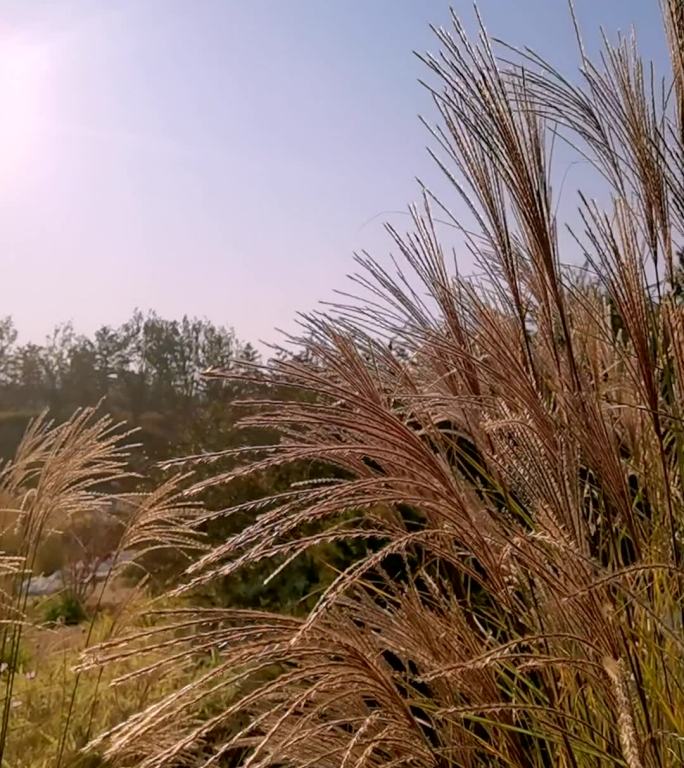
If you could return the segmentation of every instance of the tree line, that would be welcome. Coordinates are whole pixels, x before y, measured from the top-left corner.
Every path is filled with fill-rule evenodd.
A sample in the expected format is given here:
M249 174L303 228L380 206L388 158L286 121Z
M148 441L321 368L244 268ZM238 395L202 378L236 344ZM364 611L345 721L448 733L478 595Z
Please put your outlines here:
M166 459L180 449L206 449L212 433L225 430L234 418L231 403L245 393L244 387L206 379L201 374L210 368L227 370L259 361L253 345L239 341L232 330L204 319L184 317L180 320L168 320L153 312L135 311L131 318L117 327L104 325L89 336L77 333L70 324L59 325L41 344L33 342L19 344L17 330L11 318L0 319L0 456L10 456L28 421L46 408L56 420L67 419L76 408L103 402L103 407L116 418L139 430L146 456L154 460Z

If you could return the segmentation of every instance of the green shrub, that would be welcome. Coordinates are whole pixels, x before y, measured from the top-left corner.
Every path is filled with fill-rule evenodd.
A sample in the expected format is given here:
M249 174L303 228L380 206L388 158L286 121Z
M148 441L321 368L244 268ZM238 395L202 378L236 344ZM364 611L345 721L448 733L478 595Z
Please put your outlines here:
M77 596L70 592L63 592L48 602L44 612L44 620L50 624L63 624L67 626L77 625L88 618L88 614L84 606Z

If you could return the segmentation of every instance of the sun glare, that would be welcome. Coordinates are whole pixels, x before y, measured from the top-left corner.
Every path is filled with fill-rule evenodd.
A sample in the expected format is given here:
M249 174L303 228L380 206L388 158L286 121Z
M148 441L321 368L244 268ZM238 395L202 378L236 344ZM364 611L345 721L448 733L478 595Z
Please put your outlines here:
M35 140L41 128L41 113L48 95L46 86L49 67L46 47L30 41L9 38L0 40L0 170L3 174L2 185L7 184L7 174L19 172L31 155Z

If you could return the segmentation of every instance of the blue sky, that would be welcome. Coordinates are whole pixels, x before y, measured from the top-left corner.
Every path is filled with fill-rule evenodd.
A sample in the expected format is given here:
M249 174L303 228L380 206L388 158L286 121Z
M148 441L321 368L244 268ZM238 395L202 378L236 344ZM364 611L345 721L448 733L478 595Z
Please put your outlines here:
M447 23L449 3L438 0L117 0L0 0L0 298L0 315L13 314L23 339L39 339L60 321L72 321L78 330L89 332L101 324L122 322L135 307L152 308L167 316L198 315L235 327L243 339L274 339L273 326L290 328L296 310L310 310L344 284L354 250L365 248L382 258L391 250L381 221L407 226L402 210L417 197L416 175L450 198L425 149L430 140L416 115L433 115L429 98L416 81L424 73L412 50L436 50L429 23ZM479 6L490 33L535 48L568 71L575 67L574 39L565 0L481 0ZM657 0L575 0L589 45L596 45L599 24L613 32L635 24L645 53L664 60ZM456 11L472 23L472 3L452 2ZM582 181L570 175L567 194Z

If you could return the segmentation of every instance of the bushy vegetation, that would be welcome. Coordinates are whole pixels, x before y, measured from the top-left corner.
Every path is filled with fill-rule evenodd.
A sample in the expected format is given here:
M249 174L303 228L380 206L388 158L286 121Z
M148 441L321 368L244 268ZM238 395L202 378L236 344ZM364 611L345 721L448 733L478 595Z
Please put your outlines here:
M90 738L89 755L120 766L228 765L318 767L664 768L684 763L683 476L684 315L681 255L684 207L684 12L678 1L663 6L673 69L663 85L650 75L633 40L620 40L594 65L580 43L580 77L565 77L532 53L506 50L499 57L485 32L472 42L455 17L452 30L437 30L440 54L425 57L440 118L435 156L469 213L460 221L426 191L421 208L412 209L414 232L389 231L404 263L392 273L370 257L360 256L359 298L308 319L295 356L281 356L265 366L222 364L202 384L221 406L214 411L205 397L206 423L240 396L244 431L218 430L182 461L165 460L166 471L194 470L194 476L172 475L156 489L136 490L130 512L123 516L118 551L133 550L142 570L160 548L196 553L182 576L177 571L163 605L115 631L88 632L77 674L115 687L154 682L154 694L78 733L70 755ZM103 498L93 492L123 475L121 444L108 419L92 423L87 413L52 429L38 421L0 480L18 520L4 566L10 583L35 561L41 532ZM586 161L609 202L602 208L581 193L573 235L582 265L561 253L551 147L558 140ZM1 744L7 744L28 606L24 592L5 589L7 679ZM477 279L450 273L437 219L451 223L480 267ZM61 735L99 701L99 690L81 699L75 681ZM58 764L67 751L67 735L58 736ZM282 586L264 600L263 581ZM266 435L249 447L243 436Z

